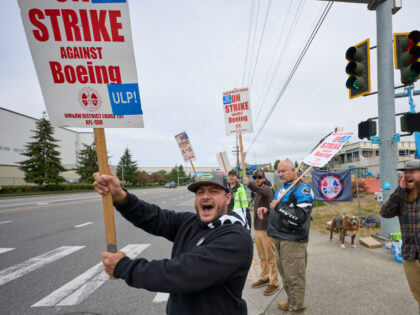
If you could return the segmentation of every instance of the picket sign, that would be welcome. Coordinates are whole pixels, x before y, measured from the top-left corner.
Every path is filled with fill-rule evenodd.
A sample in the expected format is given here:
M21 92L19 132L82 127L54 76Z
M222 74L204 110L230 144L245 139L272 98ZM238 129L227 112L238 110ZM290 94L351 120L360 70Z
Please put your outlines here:
M228 168L229 170L230 166L229 162L227 158L226 152L219 152L216 157L218 161L219 167L222 166L221 169L222 167L227 175L228 172ZM226 158L226 162L225 160Z
M304 158L303 163L310 165L287 189L275 200L276 202L273 208L287 193L291 189L315 166L318 167L322 167L328 163L340 150L343 145L350 140L353 135L353 132L335 132L337 133L332 133L325 137L313 151L309 155Z
M193 170L195 174L195 179L198 180L198 176L194 166L192 160L190 160L191 165Z
M144 128L143 119L131 31L128 2L117 0L74 1L59 0L18 0L22 21L47 111L52 124L61 127L76 127L93 128L100 174L110 174L104 128ZM117 252L112 197L109 192L103 199L106 240L106 247L109 252Z

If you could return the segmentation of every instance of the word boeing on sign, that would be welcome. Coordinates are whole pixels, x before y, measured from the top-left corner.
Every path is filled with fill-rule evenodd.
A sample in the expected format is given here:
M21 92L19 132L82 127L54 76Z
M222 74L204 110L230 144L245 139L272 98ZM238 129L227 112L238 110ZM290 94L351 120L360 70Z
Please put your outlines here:
M133 49L128 5L125 0L18 0L24 27L46 106L51 121L57 126L106 128L143 127L143 118Z
M229 91L223 93L223 101L226 131L226 135L246 133L249 133L253 131L252 118L250 106L249 95L249 91L247 87L242 89L237 89Z

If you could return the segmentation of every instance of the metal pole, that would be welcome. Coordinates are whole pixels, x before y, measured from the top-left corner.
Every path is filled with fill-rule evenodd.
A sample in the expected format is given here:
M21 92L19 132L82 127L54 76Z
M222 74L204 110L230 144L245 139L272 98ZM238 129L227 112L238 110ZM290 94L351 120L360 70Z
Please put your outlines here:
M397 168L397 153L398 143L393 143L393 136L396 130L395 117L394 82L392 31L392 0L386 0L376 7L377 40L378 88L378 107L379 129L380 144L379 145L380 167L380 188L383 194L383 203L388 200L391 193L397 188L398 184L396 168ZM381 217L381 233L384 237L388 237L391 232L399 232L399 223L397 218L385 219Z
M358 174L355 174L355 180L356 192L358 203L358 207L360 219L361 221L362 215L360 203L359 189L358 182Z

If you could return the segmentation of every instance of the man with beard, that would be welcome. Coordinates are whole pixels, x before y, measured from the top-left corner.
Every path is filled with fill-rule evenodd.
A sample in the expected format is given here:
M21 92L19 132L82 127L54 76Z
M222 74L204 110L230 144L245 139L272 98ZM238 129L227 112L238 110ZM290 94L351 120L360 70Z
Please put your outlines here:
M294 165L291 161L286 159L278 164L278 175L280 180L284 182L283 186L275 194L274 199L270 204L270 208L268 220L268 234L273 240L276 249L278 269L282 279L284 289L287 296L288 301L279 301L276 306L283 311L288 311L288 314L304 314L305 307L304 302L306 282L307 249L313 199L313 194L311 186L301 181L297 182L295 186L288 191L281 199L278 199L292 184L298 177Z
M390 218L398 216L400 224L400 228L402 237L402 247L401 251L403 259L403 264L407 280L413 295L419 305L419 314L420 312L420 160L413 160L406 163L405 167L397 170L405 171L399 183L399 187L392 193L388 201L384 203L381 209L381 216L385 218Z
M242 292L253 257L253 243L245 226L245 219L236 214L227 215L227 206L231 198L226 180L220 173L204 173L198 181L189 185L188 189L195 193L195 206L197 213L163 210L156 205L150 204L121 188L119 179L114 175L101 175L94 173L94 187L99 194L106 194L110 191L116 208L125 218L136 226L154 235L164 237L173 243L171 259L154 260L150 261L143 258L131 259L119 250L117 253L103 252L102 257L105 271L114 277L124 279L129 286L157 292L170 292L166 310L168 314L247 314L246 302L242 298Z

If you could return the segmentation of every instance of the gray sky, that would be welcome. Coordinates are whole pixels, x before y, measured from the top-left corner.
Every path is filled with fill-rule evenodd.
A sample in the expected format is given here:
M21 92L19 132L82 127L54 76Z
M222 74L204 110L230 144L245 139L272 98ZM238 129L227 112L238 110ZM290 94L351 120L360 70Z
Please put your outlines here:
M129 1L133 40L145 126L145 129L106 129L107 146L111 156L111 163L116 164L127 146L140 166L173 166L184 162L173 136L185 129L190 137L197 159L195 166L217 166L216 153L226 150L232 165L237 159L231 154L235 136L225 136L222 95L224 91L242 87L247 42L251 0L164 0L134 1ZM357 141L357 126L360 121L377 116L377 95L350 100L345 85L345 50L369 37L371 46L376 45L376 11L367 11L367 5L335 2L288 87L252 149L247 154L247 162L268 163L280 159L302 160L319 140L337 126L342 126L347 131L353 131ZM252 28L245 86L250 86L250 102L254 120L254 133L242 135L246 151L272 106L326 2L311 0L272 0L252 86L248 74L250 63L253 71L267 7L269 0L255 0L254 22ZM39 118L45 109L44 103L16 1L8 0L3 5L0 16L0 94L3 100L0 106L27 115ZM420 0L403 0L403 7L393 18L393 32L407 32L420 28L419 16ZM272 85L263 104L262 100L268 86L267 82L274 69L272 62L279 36L282 35L275 62L283 49L286 36L300 3L303 8ZM377 91L376 50L371 50L372 91ZM396 112L409 111L408 99L396 99ZM255 41L253 45L255 18L258 2L260 6ZM399 69L395 74L395 86L400 85ZM400 126L397 119L397 133Z

